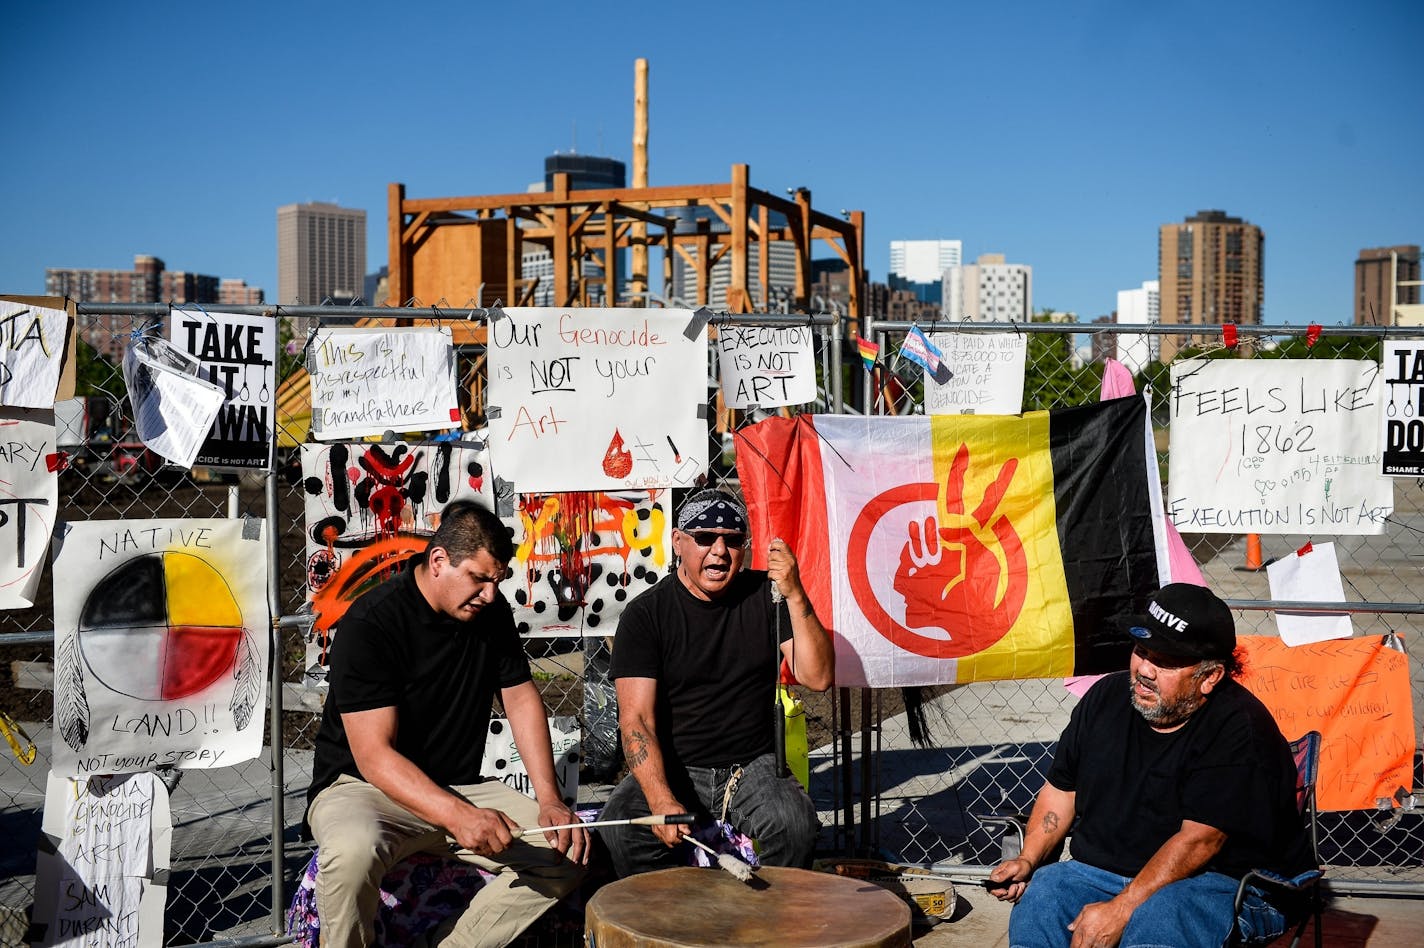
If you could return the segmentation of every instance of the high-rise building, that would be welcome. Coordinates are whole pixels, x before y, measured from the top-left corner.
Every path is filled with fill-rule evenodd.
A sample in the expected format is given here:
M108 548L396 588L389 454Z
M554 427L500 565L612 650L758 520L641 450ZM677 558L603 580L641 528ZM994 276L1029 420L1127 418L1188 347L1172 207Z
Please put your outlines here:
M248 286L244 280L236 279L221 279L218 286L218 305L233 305L237 306L254 305L261 305L264 301L264 291L260 288Z
M1263 256L1264 236L1260 228L1220 210L1202 210L1179 224L1163 224L1159 230L1160 323L1166 325L1260 324L1264 310ZM1160 358L1168 362L1182 346L1205 343L1208 337L1204 336L1163 336Z
M1160 283L1155 281L1144 281L1140 288L1118 291L1116 321L1119 326L1155 326L1160 320ZM1116 334L1117 341L1115 358L1122 363L1134 374L1140 373L1149 363L1159 358L1161 337L1157 335L1124 331Z
M945 269L962 264L962 241L957 240L895 240L890 242L890 274L914 283L941 283Z
M1402 325L1396 308L1400 305L1413 305L1420 303L1421 254L1419 245L1399 245L1391 247L1363 249L1355 262L1354 295L1354 324L1359 325Z
M278 305L320 305L328 301L340 304L349 303L361 297L366 269L366 214L364 210L343 208L329 202L282 205L277 212L278 276Z
M786 240L767 241L767 300L762 299L760 262L760 251L755 249L748 255L747 283L753 307L762 311L775 311L779 301L790 300L796 289L796 248L794 242ZM668 208L663 212L678 219L677 233L689 233L704 227L710 235L726 235L729 231L728 225L710 209L705 207ZM679 254L672 259L671 294L689 305L696 305L698 297L698 279L696 266ZM708 281L707 306L718 310L727 308L726 292L731 285L731 255L724 254L712 265ZM774 232L787 227L787 218L779 212L771 212L768 217L768 228Z
M951 266L943 273L942 311L946 318L953 321L988 322L1028 322L1032 313L1032 266L1006 263L1003 254L982 254L971 264Z

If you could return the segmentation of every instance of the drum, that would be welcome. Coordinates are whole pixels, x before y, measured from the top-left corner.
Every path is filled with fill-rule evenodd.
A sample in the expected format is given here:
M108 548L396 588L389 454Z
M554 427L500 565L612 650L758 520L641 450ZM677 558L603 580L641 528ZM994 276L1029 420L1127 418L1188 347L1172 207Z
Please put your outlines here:
M810 948L814 946L911 946L910 907L894 894L870 882L792 868L764 867L757 870L751 882L741 882L721 868L681 867L633 876L602 887L587 904L585 916L587 948L646 948L653 946L775 946L779 948Z

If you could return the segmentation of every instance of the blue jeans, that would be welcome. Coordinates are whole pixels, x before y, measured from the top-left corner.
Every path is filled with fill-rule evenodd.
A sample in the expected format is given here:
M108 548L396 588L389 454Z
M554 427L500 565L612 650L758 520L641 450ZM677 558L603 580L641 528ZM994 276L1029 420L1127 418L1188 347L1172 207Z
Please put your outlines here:
M727 819L736 829L757 841L760 861L766 865L807 868L820 827L814 804L794 777L777 777L773 755L765 754L744 765L727 811ZM663 844L648 826L621 826L601 830L619 877L681 865L677 852ZM720 817L725 789L736 767L686 767L686 775L669 773L670 787L686 810L709 820ZM614 789L600 819L627 819L650 815L650 809L635 776L629 775Z
M1207 872L1164 886L1135 910L1122 935L1119 948L1222 948L1231 934L1233 900L1239 881L1221 873ZM1085 905L1112 899L1133 879L1074 861L1063 861L1042 867L1034 873L1020 901L1012 909L1009 926L1010 948L1045 948L1069 945L1073 934L1067 928ZM1250 888L1241 912L1241 929L1244 940L1277 938L1285 929L1286 918L1263 899L1258 891Z

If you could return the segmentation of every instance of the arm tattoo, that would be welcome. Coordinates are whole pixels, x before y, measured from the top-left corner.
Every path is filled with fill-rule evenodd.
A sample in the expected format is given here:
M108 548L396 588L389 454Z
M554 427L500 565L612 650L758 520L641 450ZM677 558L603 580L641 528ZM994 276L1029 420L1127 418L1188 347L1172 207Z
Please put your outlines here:
M635 769L649 758L646 736L639 730L635 729L629 733L625 750L625 757L630 770Z
M1042 825L1045 832L1053 832L1058 828L1060 820L1057 814L1053 812L1047 812L1042 819Z

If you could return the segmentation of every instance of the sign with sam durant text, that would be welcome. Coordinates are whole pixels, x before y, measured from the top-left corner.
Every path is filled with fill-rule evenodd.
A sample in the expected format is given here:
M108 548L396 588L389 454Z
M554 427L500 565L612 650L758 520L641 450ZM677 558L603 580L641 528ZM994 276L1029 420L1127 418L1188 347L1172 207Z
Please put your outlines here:
M1382 473L1389 476L1424 476L1424 340L1411 340L1386 340L1383 346L1382 365L1386 390L1381 415Z
M1171 365L1168 515L1181 533L1229 533L1362 535L1381 533L1393 506L1393 482L1378 474L1380 461L1375 436L1382 391L1380 366L1367 360L1209 360L1193 359Z

